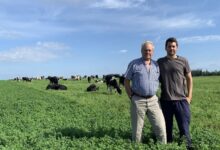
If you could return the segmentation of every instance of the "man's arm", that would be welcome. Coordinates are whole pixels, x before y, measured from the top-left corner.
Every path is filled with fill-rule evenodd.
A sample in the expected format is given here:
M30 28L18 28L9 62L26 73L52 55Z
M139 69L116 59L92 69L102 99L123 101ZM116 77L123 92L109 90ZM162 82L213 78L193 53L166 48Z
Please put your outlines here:
M190 71L189 74L188 72L186 76L187 86L188 94L186 98L189 104L191 102L192 98L193 83L192 75Z
M125 79L124 84L126 92L129 98L131 99L132 95L132 92L130 84L130 80L129 79Z

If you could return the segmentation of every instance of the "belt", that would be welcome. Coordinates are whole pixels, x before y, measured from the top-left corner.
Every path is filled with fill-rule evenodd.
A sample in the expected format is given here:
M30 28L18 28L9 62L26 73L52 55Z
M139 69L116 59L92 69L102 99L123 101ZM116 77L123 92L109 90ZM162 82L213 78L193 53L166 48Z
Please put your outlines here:
M134 92L131 94L134 95L145 98L146 99L152 98L154 95L148 95L144 96L136 93Z

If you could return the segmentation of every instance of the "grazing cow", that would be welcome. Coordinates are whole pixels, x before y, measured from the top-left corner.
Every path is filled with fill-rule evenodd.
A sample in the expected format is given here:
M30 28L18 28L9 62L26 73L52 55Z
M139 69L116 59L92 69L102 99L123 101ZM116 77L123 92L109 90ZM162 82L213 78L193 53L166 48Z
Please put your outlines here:
M79 75L73 76L72 74L71 79L74 80L81 80L81 76Z
M57 90L67 90L67 87L65 85L57 84L48 84L46 88L46 90L50 89Z
M98 88L95 84L91 84L91 86L90 84L88 88L87 86L87 92L95 91L99 90L99 86Z
M111 75L106 75L104 76L103 77L105 83L106 83L108 89L108 86L111 79L112 81L113 76Z
M112 81L111 79L109 83L110 91L112 91L112 87L117 90L118 94L122 94L122 91L119 86L116 79L112 79Z
M19 81L22 79L19 77L15 77L14 80Z
M58 84L58 82L59 78L55 76L51 77L52 76L48 76L47 80L48 78L50 80L50 84Z
M34 79L39 80L43 80L44 78L44 76L38 76Z
M88 83L91 83L91 77L89 75L88 77L87 80L88 78Z
M103 83L103 80L99 79L95 79L95 83Z
M31 82L32 79L27 77L22 77L22 80L27 82Z
M119 86L122 85L124 86L124 82L125 78L123 74L122 76L119 77Z
M112 88L116 89L119 94L122 94L122 91L119 86L116 79L115 79L113 75L107 75L105 76L105 80L107 87L107 89L111 91L109 92L112 92Z

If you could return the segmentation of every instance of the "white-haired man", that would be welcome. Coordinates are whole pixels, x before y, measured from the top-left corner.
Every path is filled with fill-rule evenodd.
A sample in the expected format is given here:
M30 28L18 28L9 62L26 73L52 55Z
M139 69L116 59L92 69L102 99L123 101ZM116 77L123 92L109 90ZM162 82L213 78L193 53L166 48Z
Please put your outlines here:
M130 62L128 66L127 70L125 74L125 89L127 94L131 101L131 114L132 136L132 140L138 142L142 142L142 132L144 124L145 114L148 118L152 126L155 134L158 141L165 144L167 142L166 137L166 130L164 117L161 109L160 104L156 95L159 85L159 77L160 73L159 71L159 67L156 61L152 60L154 50L154 46L151 41L147 41L142 44L141 49L142 57L136 59Z

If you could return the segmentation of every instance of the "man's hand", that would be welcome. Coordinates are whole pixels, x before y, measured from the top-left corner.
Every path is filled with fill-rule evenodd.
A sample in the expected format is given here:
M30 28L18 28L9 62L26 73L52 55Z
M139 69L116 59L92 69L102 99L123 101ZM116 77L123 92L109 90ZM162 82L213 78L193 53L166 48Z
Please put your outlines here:
M191 98L187 97L186 98L187 101L190 105L191 101Z

